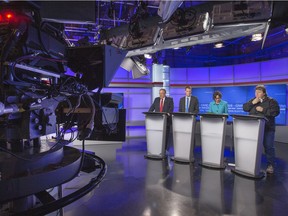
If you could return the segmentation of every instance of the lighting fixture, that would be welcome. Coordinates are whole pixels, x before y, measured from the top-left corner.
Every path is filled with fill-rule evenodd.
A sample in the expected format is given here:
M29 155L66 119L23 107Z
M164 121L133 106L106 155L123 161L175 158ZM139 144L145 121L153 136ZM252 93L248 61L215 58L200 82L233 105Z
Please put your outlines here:
M214 44L214 48L223 48L224 46L223 42L218 42Z
M259 34L253 34L251 40L252 41L259 41L263 39L263 37L261 33L257 33Z
M144 54L144 57L147 59L152 59L152 55L148 54Z

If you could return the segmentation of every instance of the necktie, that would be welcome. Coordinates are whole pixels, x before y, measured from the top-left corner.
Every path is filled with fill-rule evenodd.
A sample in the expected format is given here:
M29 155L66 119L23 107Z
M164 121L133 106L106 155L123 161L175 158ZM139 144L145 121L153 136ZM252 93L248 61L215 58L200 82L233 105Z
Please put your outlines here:
M163 97L160 101L160 112L164 111L163 110Z
M189 97L186 97L186 105L185 112L189 112Z

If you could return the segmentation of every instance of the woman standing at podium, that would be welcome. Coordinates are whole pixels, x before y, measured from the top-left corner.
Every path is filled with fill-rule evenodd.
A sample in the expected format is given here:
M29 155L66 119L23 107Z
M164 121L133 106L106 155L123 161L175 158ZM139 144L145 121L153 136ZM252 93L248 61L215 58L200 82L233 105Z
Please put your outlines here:
M247 103L243 104L243 110L247 112L251 115L257 115L266 117L268 120L265 124L264 136L264 140L263 143L266 156L268 164L266 171L266 172L271 174L274 172L275 160L275 149L274 145L275 129L275 117L279 115L280 111L280 108L278 102L274 99L270 97L268 97L266 89L264 85L257 85L255 89L255 98L251 99Z
M222 93L219 91L215 91L213 94L213 100L211 103L210 101L208 113L221 114L228 114L228 105L226 101L222 100Z

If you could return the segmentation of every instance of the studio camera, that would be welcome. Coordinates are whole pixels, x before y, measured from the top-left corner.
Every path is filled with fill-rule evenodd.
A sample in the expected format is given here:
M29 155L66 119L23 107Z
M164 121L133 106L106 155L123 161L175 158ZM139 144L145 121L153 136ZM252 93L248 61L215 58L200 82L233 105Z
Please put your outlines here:
M41 8L36 3L20 1L18 2L0 2L0 9L0 149L0 213L26 215L40 215L48 213L69 204L92 190L101 180L105 174L105 162L97 156L89 155L101 168L98 173L98 177L90 181L85 188L74 193L67 199L56 199L50 196L47 189L60 185L74 178L80 171L86 157L84 149L84 141L88 139L93 140L106 140L121 141L125 140L125 109L123 109L123 94L101 93L102 89L108 86L112 79L115 72L126 55L126 52L107 45L91 45L73 48L63 33L63 25L43 21L41 17ZM82 140L83 144L82 150L68 146L76 139ZM35 209L35 200L42 204ZM116 61L111 65L111 59Z

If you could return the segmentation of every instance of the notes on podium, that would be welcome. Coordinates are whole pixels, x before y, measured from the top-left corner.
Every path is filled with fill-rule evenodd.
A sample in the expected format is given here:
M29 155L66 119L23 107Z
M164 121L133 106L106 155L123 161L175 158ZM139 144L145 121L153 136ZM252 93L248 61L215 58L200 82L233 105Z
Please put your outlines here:
M202 157L202 161L201 165L205 167L222 169L225 168L224 161L224 152L226 132L226 126L228 115L226 114L212 114L208 113L206 114L200 114L200 129L201 137Z
M194 137L196 125L196 118L197 114L192 113L176 112L175 113L171 113L172 117L173 133L174 153L174 157L171 159L175 161L175 162L190 163L194 162L195 161L194 156L194 145L195 147Z
M147 154L144 158L157 159L164 159L167 157L166 154L165 144L166 142L166 137L167 129L166 131L168 113L162 112L144 112L145 116L146 135L147 147Z
M264 177L264 173L260 170L261 166L261 161L263 146L265 123L267 120L265 117L252 115L231 115L233 118L234 147L235 155L235 169L231 171L236 173L247 177L254 178L260 178Z

